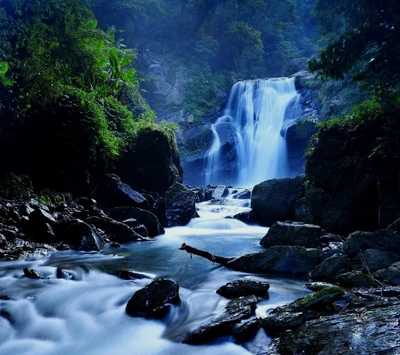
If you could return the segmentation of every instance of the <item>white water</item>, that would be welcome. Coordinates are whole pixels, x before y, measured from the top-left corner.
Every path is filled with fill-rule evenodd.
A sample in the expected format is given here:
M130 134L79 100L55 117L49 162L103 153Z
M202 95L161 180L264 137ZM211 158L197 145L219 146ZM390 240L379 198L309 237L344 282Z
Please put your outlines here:
M286 145L285 139L280 134L285 118L290 118L292 112L287 112L288 110L297 111L299 95L295 88L294 78L281 78L264 80L242 81L235 84L231 90L228 103L223 116L219 118L212 126L213 140L211 148L207 153L207 163L206 184L232 184L236 186L252 186L267 179L287 177L290 173L288 169ZM222 130L224 135L228 129L233 131L236 150L236 170L231 172L231 176L227 178L227 172L221 173L221 166L224 154L220 136Z
M0 355L68 355L72 354L87 355L131 354L140 355L205 354L209 355L263 353L271 342L261 329L254 341L241 346L234 343L227 337L219 339L210 345L192 346L178 343L187 332L212 319L222 311L228 301L214 292L226 282L242 277L269 282L271 286L268 298L261 299L256 310L256 316L265 316L270 309L293 300L308 293L302 281L282 278L271 275L253 275L232 271L196 256L192 260L187 253L178 250L183 242L198 248L205 249L222 256L235 256L260 250L259 241L268 228L242 225L232 230L229 222L224 229L215 228L215 224L224 220L226 216L248 209L248 201L230 200L219 205L199 204L199 212L202 218L193 220L189 226L167 229L166 234L157 238L155 242L128 244L119 249L110 249L100 253L60 252L39 260L0 262L0 295L8 295L12 300L0 300ZM150 283L151 279L128 281L122 280L107 273L121 269L132 270L156 278L165 277L173 279L180 284L181 304L173 309L167 318L162 321L128 317L125 313L125 305L134 292ZM56 279L55 274L57 265L74 271L80 281ZM49 277L44 280L33 280L25 278L22 271L24 267L34 268ZM203 221L201 228L195 227L198 221Z

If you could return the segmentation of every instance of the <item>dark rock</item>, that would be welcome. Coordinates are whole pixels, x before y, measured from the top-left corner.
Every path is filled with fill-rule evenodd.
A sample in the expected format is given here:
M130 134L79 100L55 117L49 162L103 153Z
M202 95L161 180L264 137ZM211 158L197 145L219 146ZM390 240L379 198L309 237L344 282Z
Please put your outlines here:
M337 282L346 286L353 287L377 287L380 285L378 281L374 279L370 276L361 271L353 271L351 272L345 273L338 275L335 279Z
M150 209L150 205L146 198L141 194L133 189L128 185L121 181L121 180L117 175L111 174L107 174L97 194L103 203L105 203L108 207L127 206L136 207L148 210Z
M400 256L392 253L388 251L384 251L373 249L368 249L363 252L363 263L365 270L363 271L372 272L377 271L377 270L389 267L391 265L396 262L400 261Z
M131 228L137 233L144 238L148 238L149 236L147 229L143 224L140 224Z
M180 165L180 160L175 139L173 134L168 134L157 129L150 128L146 128L139 131L133 146L128 147L127 151L117 165L116 170L117 175L130 186L135 189L143 188L144 189L157 192L161 194L165 193L174 182L182 182L182 169Z
M384 251L388 251L395 254L400 255L400 235L393 232L389 230L381 230L374 232L362 232L358 231L351 234L349 236L344 243L343 250L346 254L351 255L359 251L359 250L374 249Z
M165 279L160 279L152 282L144 288L137 291L130 299L127 304L126 309L127 314L131 316L143 316L157 318L165 316L170 308L171 304L177 305L180 301L179 292L179 287L177 283L171 280Z
M276 348L270 349L271 353L278 354L305 354L309 355L326 354L344 354L342 353L371 355L380 354L397 354L400 350L400 339L398 335L400 331L398 319L398 305L389 304L382 308L378 308L372 309L360 315L356 310L338 315L332 315L309 321L305 323L299 328L289 332L282 333L279 340L276 344Z
M6 237L2 234L0 232L0 249L4 249L6 247L7 241Z
M231 196L235 199L251 199L251 195L252 195L251 191L247 189L238 192L232 195L234 196Z
M274 246L260 252L243 255L231 261L227 264L227 267L237 270L248 272L278 271L283 272L288 272L294 274L306 274L316 266L319 253L318 249L307 249L303 247L283 246Z
M97 204L96 200L93 199L88 197L81 197L77 199L76 203L84 208L92 208L97 206Z
M44 276L42 274L35 270L34 269L24 268L23 270L25 277L32 279L44 279Z
M373 275L375 277L381 279L386 282L395 285L400 285L400 262L396 262L391 265L386 269L376 271Z
M213 199L221 199L227 197L229 194L229 190L226 186L222 185L220 185L216 187L212 195Z
M186 225L195 216L196 212L196 208L195 204L196 200L196 195L191 191L181 184L176 181L167 191L164 196L165 204L165 217L166 221L165 225L168 227L181 226Z
M311 278L318 280L327 280L334 279L338 275L347 272L351 272L352 268L349 258L337 255L332 256L326 259L313 270L311 272Z
M227 284L219 288L216 292L220 295L229 298L251 295L261 296L267 294L270 287L269 283L263 282L258 282L248 279L239 279L227 283Z
M336 287L335 285L325 282L311 282L313 283L305 284L306 288L314 292L320 291L325 288L328 287Z
M127 225L132 228L140 226L140 224L137 220L133 218L128 218L130 219L126 219L121 222Z
M243 319L248 318L252 315L256 307L257 299L255 296L247 296L232 300L228 303L223 314L206 324L200 327L187 335L182 342L189 344L200 344L211 340L217 337L232 334L233 326L238 323Z
M286 245L310 247L318 247L320 243L320 238L322 234L321 228L315 225L305 224L301 222L292 222L275 222L269 229L267 233L259 243L266 248L278 245Z
M241 324L239 324L234 326L232 334L236 341L237 342L241 343L246 342L252 339L256 334L260 328L260 319L256 318Z
M133 207L115 207L110 212L110 218L114 219L118 221L121 221L132 218L136 219L139 223L143 224L146 228L150 237L158 236L158 235L166 233L158 219L154 214L148 211L141 209Z
M353 129L342 125L321 129L318 134L318 138L311 155L307 159L305 168L307 184L305 197L307 204L310 208L314 223L329 231L341 234L347 234L356 230L378 230L378 214L379 200L376 174L372 169L370 156L377 143L376 137L382 123L377 120L365 121Z
M388 226L387 230L389 230L395 233L399 234L400 232L400 218L399 218L390 225Z
M274 179L262 182L254 187L251 202L251 206L255 215L261 223L271 226L276 221L295 220L295 203L304 196L304 176L298 176L294 178Z
M60 222L57 228L57 237L65 243L71 245L74 249L78 250L87 251L98 251L102 249L104 245L102 241L90 225L78 219L67 219L61 222Z
M262 319L261 320L261 327L269 334L277 332L281 332L289 329L293 329L298 327L305 322L305 318L302 312L295 313L291 312L281 312L276 314L268 316Z
M87 223L91 224L104 231L107 235L107 236L112 242L123 243L133 242L141 239L141 235L136 232L131 228L125 224L114 220L110 218L106 217L91 217L86 220Z
M143 274L127 270L118 270L112 273L112 274L116 276L121 279L126 280L146 279L150 279L150 277Z
M7 241L6 247L4 250L0 250L0 259L10 260L36 258L42 257L48 254L48 253L58 251L53 247L46 244L33 242L24 240L19 238L15 238Z
M56 274L56 276L58 279L73 280L75 279L74 274L60 267L57 267Z
M255 224L257 223L257 219L252 212L253 211L248 211L250 212L245 212L239 213L233 216L233 218L234 218L248 224Z
M0 233L4 236L9 239L16 238L19 232L19 229L16 227L8 225L5 225L0 223Z
M307 204L305 198L301 198L295 202L295 220L301 222L307 223L309 224L313 224L313 219L310 208Z

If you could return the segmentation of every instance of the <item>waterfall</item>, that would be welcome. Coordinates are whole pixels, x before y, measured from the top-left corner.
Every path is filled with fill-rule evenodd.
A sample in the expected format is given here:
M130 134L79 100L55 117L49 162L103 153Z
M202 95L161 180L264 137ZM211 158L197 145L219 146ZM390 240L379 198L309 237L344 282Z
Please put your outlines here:
M299 100L300 96L296 90L294 78L280 78L276 79L245 81L238 82L232 87L224 114L212 125L213 139L212 145L206 155L207 161L206 184L222 184L240 186L251 186L268 179L286 177L290 175L288 164L285 138L281 134L284 121L298 117L300 109Z

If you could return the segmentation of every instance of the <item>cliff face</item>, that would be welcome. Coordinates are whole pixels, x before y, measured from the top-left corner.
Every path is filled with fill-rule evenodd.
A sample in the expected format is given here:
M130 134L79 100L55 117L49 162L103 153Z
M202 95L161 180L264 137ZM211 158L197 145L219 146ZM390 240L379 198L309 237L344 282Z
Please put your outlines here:
M306 200L311 212L313 222L328 230L339 233L347 233L356 230L375 230L379 228L385 228L399 217L399 198L400 184L399 179L400 167L397 159L399 150L396 144L382 152L382 142L386 140L386 147L396 140L389 135L396 135L395 130L391 129L388 137L389 122L380 119L373 121L366 121L355 127L343 126L338 125L320 130L317 142L306 162Z

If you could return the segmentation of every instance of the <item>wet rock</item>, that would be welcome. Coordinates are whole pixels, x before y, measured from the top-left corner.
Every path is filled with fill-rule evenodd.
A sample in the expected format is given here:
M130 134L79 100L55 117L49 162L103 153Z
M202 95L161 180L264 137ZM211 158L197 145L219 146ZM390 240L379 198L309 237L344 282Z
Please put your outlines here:
M150 279L150 277L146 275L128 270L118 270L112 273L112 274L116 276L121 279L126 280L146 279Z
M131 228L137 233L144 238L148 238L149 236L147 229L143 224L140 224Z
M36 258L42 257L48 254L48 253L57 251L55 248L47 244L28 241L18 238L8 240L5 249L0 250L0 259L10 260Z
M310 291L316 292L321 290L327 287L336 287L335 285L325 282L313 282L305 285L307 289L312 290Z
M351 272L352 268L349 258L335 255L326 259L313 270L311 272L311 278L318 280L325 280L334 279L338 275L347 272Z
M400 255L400 235L393 232L389 230L381 230L374 232L362 232L358 231L351 234L349 236L344 243L343 250L345 253L350 255L355 253L359 250L374 249L384 251L388 251L397 255Z
M132 228L139 226L140 226L140 224L137 220L133 218L128 218L130 219L126 219L121 222L127 225Z
M320 238L322 234L321 227L314 225L288 221L289 222L275 222L270 228L267 233L259 243L266 248L278 245L283 245L302 246L312 248L317 247L320 243Z
M268 316L260 320L261 326L266 332L270 334L272 333L284 331L289 329L293 329L298 327L305 322L305 315L301 312L294 313L292 312L281 312L276 314Z
M257 223L257 219L252 212L253 211L248 211L250 212L245 212L239 213L233 216L233 218L241 221L248 224L255 224Z
M75 279L74 274L60 267L57 267L56 274L56 278L58 279L73 280Z
M252 195L251 191L247 189L240 191L236 193L232 196L235 199L251 199L251 195Z
M67 244L71 245L73 249L77 250L86 251L98 251L102 249L104 245L103 242L90 225L78 219L66 219L59 223L57 230L57 235L60 240Z
M246 342L252 339L256 334L260 328L260 319L256 318L251 320L234 326L232 334L236 341L237 342L241 343Z
M136 232L131 228L125 224L114 220L110 218L106 217L91 217L86 220L87 223L91 224L104 231L107 235L107 236L112 242L123 243L133 242L142 239L141 235Z
M306 223L311 224L313 223L313 219L310 208L309 207L306 202L305 198L301 198L295 202L295 220L297 221Z
M269 283L263 282L258 282L248 279L239 279L227 283L227 284L219 288L216 293L220 295L229 298L242 296L253 295L259 296L266 295L270 287Z
M304 324L299 328L289 332L282 333L279 338L279 342L276 343L276 348L270 349L270 353L289 354L325 355L346 353L351 354L363 354L367 355L380 354L397 354L400 350L400 339L398 335L400 332L400 326L398 320L398 305L388 304L383 308L370 308L368 311L361 314L355 310L338 315L332 315L309 321Z
M133 207L116 207L111 210L109 214L110 218L114 219L118 221L122 221L126 219L134 218L141 224L143 224L146 228L150 237L158 236L158 235L166 233L158 219L154 214L148 211L141 209Z
M0 249L4 249L6 247L7 241L6 237L2 234L0 232Z
M182 342L189 344L199 344L207 342L218 337L231 334L233 329L233 326L242 320L248 318L253 314L256 307L257 297L253 296L247 296L232 300L228 303L223 314L206 324L200 327L187 335Z
M240 271L251 272L274 271L287 272L294 274L305 274L315 268L319 254L319 250L310 248L287 246L274 246L260 252L243 255L231 261L227 265L227 267Z
M191 191L181 184L176 181L167 191L164 196L165 206L165 227L183 226L189 223L192 218L196 216L196 195Z
M295 205L296 201L304 197L304 176L298 176L294 178L274 179L265 181L255 186L252 193L251 204L253 211L261 223L270 226L276 221L295 220Z
M130 299L127 304L126 309L127 314L131 316L144 316L154 318L164 317L168 312L171 304L177 305L180 301L179 292L179 287L177 283L171 280L165 279L160 279L152 282L144 288L137 291Z
M16 238L19 232L19 229L16 227L9 225L5 225L0 223L0 233L9 239Z
M351 287L377 287L380 285L378 281L374 279L370 276L361 271L353 271L347 273L341 274L337 276L336 276L335 280L341 284Z
M215 189L212 196L214 200L215 199L221 199L227 197L229 194L229 190L226 186L222 185L220 185L215 188Z
M35 270L34 269L24 268L23 270L25 277L32 279L43 279L45 278L42 274Z

